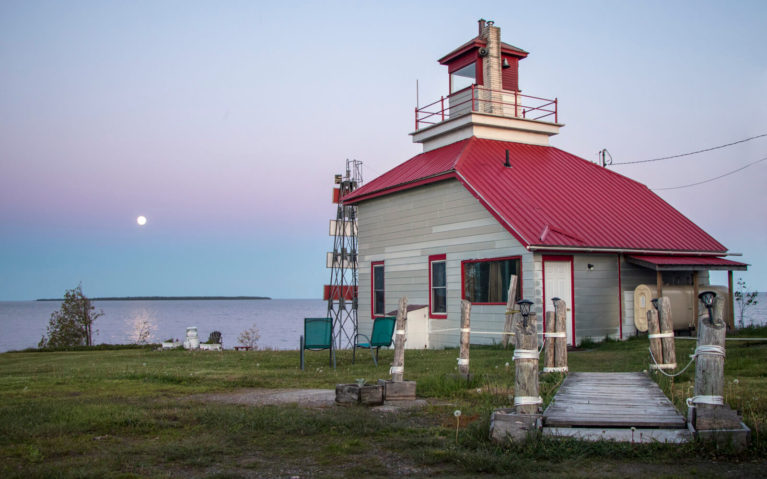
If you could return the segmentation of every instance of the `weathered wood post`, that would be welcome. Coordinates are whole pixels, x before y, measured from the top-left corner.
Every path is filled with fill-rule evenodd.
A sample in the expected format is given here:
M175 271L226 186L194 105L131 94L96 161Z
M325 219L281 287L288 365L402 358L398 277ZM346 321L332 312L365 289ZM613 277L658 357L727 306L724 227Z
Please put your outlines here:
M521 314L515 314L513 325L515 351L513 357L515 364L515 389L514 408L503 408L497 409L491 414L490 435L492 440L498 442L511 441L525 441L532 432L540 431L542 424L542 416L540 412L541 399L538 379L538 358L537 323L535 313L528 313L533 301L523 300L518 303Z
M399 306L394 334L395 338L394 343L395 348L394 357L390 371L391 375L391 381L378 381L384 385L384 400L415 400L416 385L416 381L407 381L403 379L404 373L404 360L407 324L407 305L408 301L407 297L402 297L399 301Z
M748 444L750 431L742 422L737 413L724 403L723 393L724 389L724 371L726 324L724 320L724 310L727 302L724 298L714 297L711 311L712 315L704 313L699 320L698 343L695 354L696 364L694 391L694 397L687 399L688 417L698 438L705 440L712 440L721 445L729 445L738 450L744 449ZM702 296L715 293L703 292Z
M556 329L556 315L554 311L547 311L546 314L545 334L544 336L545 340L544 349L545 347L544 356L544 366L543 373L552 372L555 366L555 338L554 334Z
M723 405L725 342L726 331L725 324L722 318L724 303L720 298L715 298L713 309L714 316L713 320L704 312L699 323L698 344L696 351L696 369L694 389L694 396L691 402L696 407L700 406L705 407L713 405Z
M507 299L506 311L505 315L504 334L502 340L503 349L507 349L511 337L514 314L518 312L515 306L517 285L517 275L510 275L510 282Z
M558 335L554 338L555 346L555 367L557 372L568 372L567 347L566 321L567 319L567 303L563 300L555 297L554 306L555 304L556 324L555 330Z
M407 316L407 306L408 300L406 296L399 299L399 304L394 335L395 335L394 347L395 347L393 363L391 369L391 377L393 382L402 382L404 373L404 354L406 338Z
M539 392L538 359L537 321L535 312L530 314L515 322L514 328L515 336L515 349L513 357L515 364L515 395L514 403L517 414L536 414L542 402Z
M651 369L659 369L659 365L663 364L662 345L659 337L660 333L660 324L657 309L652 309L647 311L648 336L650 344L650 350L654 359L654 363L650 365Z
M471 302L462 299L461 304L461 314L460 337L460 351L458 361L458 371L461 376L468 379L469 375L470 335Z
M675 350L675 343L670 299L664 296L659 298L658 303L659 322L660 328L661 347L663 356L663 369L674 369L677 367Z

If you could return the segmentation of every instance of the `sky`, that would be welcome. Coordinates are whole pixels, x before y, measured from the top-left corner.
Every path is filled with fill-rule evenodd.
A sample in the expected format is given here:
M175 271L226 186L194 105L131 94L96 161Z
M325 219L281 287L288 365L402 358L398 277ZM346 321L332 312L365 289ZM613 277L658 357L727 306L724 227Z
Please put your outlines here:
M347 158L363 161L363 180L370 180L422 151L411 139L417 93L422 105L448 93L448 71L435 60L476 35L479 17L494 21L504 41L531 52L520 64L520 86L525 94L558 99L562 129L550 144L593 162L606 147L616 163L650 159L703 149L767 133L767 3L760 1L582 1L576 2L452 1L322 2L69 1L7 0L0 2L0 301L58 297L81 282L88 296L181 295L264 295L277 298L319 298L330 273L325 267L325 252L333 248L327 221L336 215L331 199L334 173L342 173ZM742 276L751 289L767 291L767 164L766 160L725 178L694 187L656 191L659 195L739 256L731 258L752 265ZM706 180L767 157L767 136L726 148L676 159L610 168L654 188L674 187ZM716 273L712 282L726 284L726 274ZM140 214L149 220L143 227L135 222Z

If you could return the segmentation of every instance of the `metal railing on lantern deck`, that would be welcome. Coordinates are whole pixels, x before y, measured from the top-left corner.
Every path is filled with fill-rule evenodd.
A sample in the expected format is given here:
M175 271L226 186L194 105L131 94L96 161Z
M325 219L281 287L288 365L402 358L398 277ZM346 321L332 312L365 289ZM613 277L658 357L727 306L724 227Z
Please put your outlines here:
M464 89L445 96L427 105L415 108L415 131L425 126L434 125L455 117L471 112L491 114L509 118L519 118L531 120L541 120L546 119L558 124L558 100L543 98L522 94L517 91L493 90L477 85L473 85Z

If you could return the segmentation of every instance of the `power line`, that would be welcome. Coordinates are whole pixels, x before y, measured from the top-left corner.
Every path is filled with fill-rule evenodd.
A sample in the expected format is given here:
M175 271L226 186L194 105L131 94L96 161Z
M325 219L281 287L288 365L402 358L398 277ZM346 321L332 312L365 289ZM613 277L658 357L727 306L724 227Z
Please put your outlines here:
M738 172L743 170L760 162L767 161L767 157L763 158L755 161L745 165L737 169L713 178L690 184L672 187L656 188L652 188L653 191L667 190L680 189L699 185L711 182L720 179Z
M767 132L759 135L736 141L731 143L725 144L691 152L675 155L651 159L634 161L610 163L607 165L611 165L615 166L620 165L635 164L653 162L683 157L701 153L724 148L767 136Z

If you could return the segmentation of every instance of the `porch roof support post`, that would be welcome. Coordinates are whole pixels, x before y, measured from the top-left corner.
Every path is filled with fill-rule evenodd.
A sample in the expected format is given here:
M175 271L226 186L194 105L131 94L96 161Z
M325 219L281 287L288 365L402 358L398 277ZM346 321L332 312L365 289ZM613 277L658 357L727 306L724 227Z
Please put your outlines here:
M730 330L734 330L734 300L733 277L733 271L728 269L728 323Z
M692 317L691 326L697 330L698 326L697 322L699 313L698 312L699 301L698 299L699 289L698 282L699 280L698 275L699 277L698 271L693 271L692 275L693 287L693 293L692 309Z
M656 272L656 279L657 289L656 298L660 298L662 295L662 274L661 270L657 269Z

